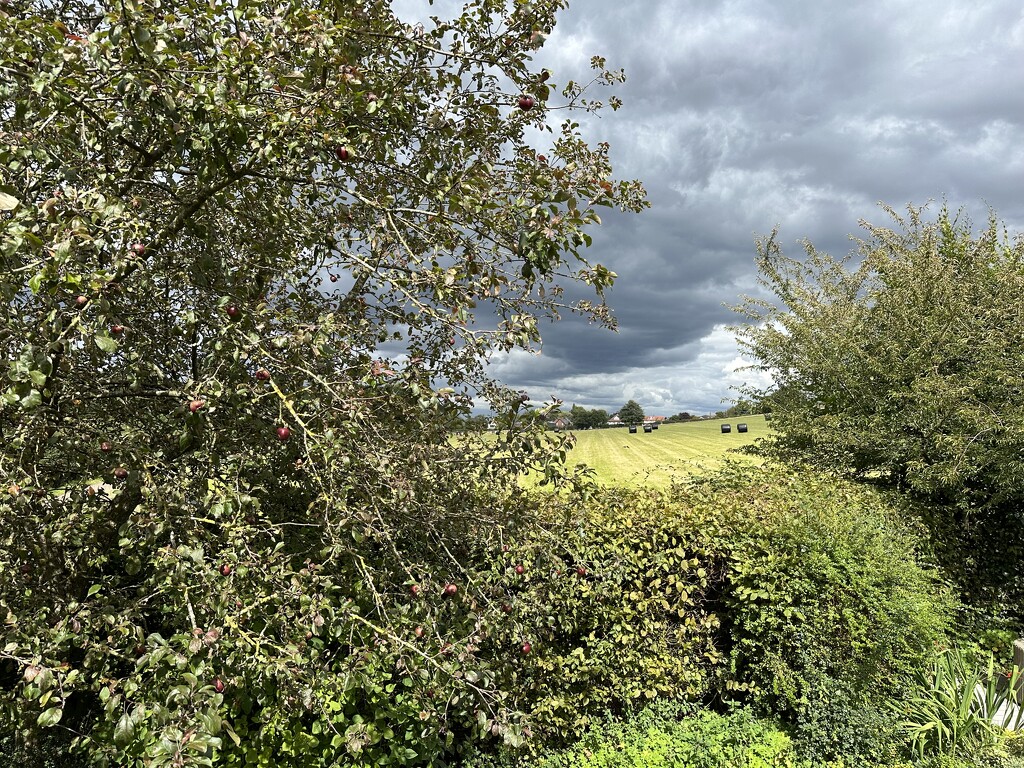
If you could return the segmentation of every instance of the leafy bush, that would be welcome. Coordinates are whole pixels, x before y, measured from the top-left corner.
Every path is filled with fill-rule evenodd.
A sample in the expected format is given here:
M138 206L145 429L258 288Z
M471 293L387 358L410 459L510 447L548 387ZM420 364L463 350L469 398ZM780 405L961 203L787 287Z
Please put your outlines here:
M965 216L942 207L936 214L910 206L904 215L886 207L891 227L864 224L865 234L849 258L831 257L807 242L800 257L785 256L774 233L758 244L761 283L774 297L747 300L741 311L750 322L738 329L741 343L761 369L772 373L771 391L748 388L743 394L771 405L775 435L769 442L772 455L804 461L827 470L892 484L942 508L931 532L950 552L943 562L956 569L965 599L1001 603L1014 610L1024 603L1022 512L1024 466L1019 448L1024 430L1019 398L1024 375L1024 318L1018 306L1024 283L1024 237L1011 238L992 212L986 225L977 227Z
M530 469L556 481L569 437L544 434L543 413L486 375L490 354L540 343L539 319L574 310L605 326L614 322L602 297L615 275L585 257L602 207L638 211L647 206L641 184L614 178L606 142L589 147L575 121L551 120L564 109L595 111L619 101L584 99L587 86L554 82L532 62L565 0L473 2L421 24L390 2L215 0L183 3L20 0L0 4L0 252L0 475L0 720L21 738L34 729L66 733L92 762L117 766L419 764L442 754L457 737L504 729L508 714L475 645L504 614L481 610L466 577L467 550L519 512L517 476ZM452 429L477 400L498 414L499 440ZM595 85L622 81L595 56Z
M492 599L510 612L514 629L494 645L496 655L506 660L500 687L514 692L509 704L530 714L535 732L543 740L582 731L606 711L620 713L656 698L695 700L709 695L714 670L724 659L717 645L719 618L709 610L708 594L721 580L724 566L721 543L705 516L662 495L615 491L601 493L567 519L556 500L540 512L550 525L529 532L494 554L478 577L492 584ZM529 642L531 652L523 654L523 644Z
M882 703L902 694L936 642L943 641L953 603L932 572L916 563L916 536L880 494L849 483L770 467L733 469L667 493L617 490L600 492L582 509L567 510L556 498L546 501L536 514L548 523L508 542L506 552L496 547L474 578L489 584L490 600L508 605L514 619L512 635L489 641L494 673L511 695L508 707L527 713L526 734L534 733L535 748L550 746L591 726L607 712L624 715L653 699L737 701L789 724L808 755L820 762L843 754L885 760L897 735L893 715ZM523 642L530 642L530 654L520 653Z
M719 613L729 640L729 664L723 678L725 692L796 725L818 757L858 754L880 759L891 728L877 709L891 697L901 697L934 644L943 641L954 603L933 572L916 565L917 534L879 493L826 477L763 469L743 482L728 476L706 479L693 492L715 499L731 526L729 566L720 598Z
M592 726L574 746L545 754L530 764L535 768L717 768L721 766L740 768L796 768L799 764L790 737L773 725L756 719L744 711L724 715L684 705L652 705L626 720L606 719ZM496 763L484 760L467 764L479 768Z

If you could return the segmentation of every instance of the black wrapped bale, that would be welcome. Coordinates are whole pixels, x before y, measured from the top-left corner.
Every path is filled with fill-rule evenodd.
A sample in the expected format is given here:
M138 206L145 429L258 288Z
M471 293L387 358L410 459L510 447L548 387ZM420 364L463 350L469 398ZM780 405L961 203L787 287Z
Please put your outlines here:
M746 423L739 423L741 424L737 424L737 431L740 433L745 433L748 431L748 427Z
M643 429L645 433L650 433L654 430L651 424L644 424Z
M721 426L721 431L723 434L726 433L730 433L731 431L731 425L729 424L724 424L722 425Z
M630 434L634 434L638 431L636 425L629 425L628 429Z

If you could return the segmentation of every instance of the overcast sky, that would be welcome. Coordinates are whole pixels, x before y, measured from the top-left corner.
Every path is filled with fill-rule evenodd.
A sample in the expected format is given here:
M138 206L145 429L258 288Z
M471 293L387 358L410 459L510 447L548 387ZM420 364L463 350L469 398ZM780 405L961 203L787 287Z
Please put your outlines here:
M641 178L648 191L652 208L639 216L607 216L589 255L620 275L608 299L620 323L617 335L572 319L545 327L542 355L517 354L494 364L499 379L541 401L554 395L570 403L616 411L627 399L636 399L649 415L723 410L732 385L748 380L727 325L740 319L725 306L756 287L754 239L778 226L784 249L796 255L803 237L829 253L847 253L860 219L886 224L880 201L898 208L945 200L983 224L990 206L1012 231L1024 230L1024 12L1021 0L837 1L829 0L575 0L536 60L553 71L555 82L586 78L591 55L606 56L609 66L625 68L628 81L614 92L626 102L621 110L585 122L585 134L591 141L608 140L618 176Z

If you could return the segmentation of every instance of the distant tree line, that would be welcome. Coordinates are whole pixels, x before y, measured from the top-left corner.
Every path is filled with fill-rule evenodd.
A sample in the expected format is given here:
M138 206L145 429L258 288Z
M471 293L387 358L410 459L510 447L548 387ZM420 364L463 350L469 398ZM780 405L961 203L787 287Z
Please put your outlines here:
M707 419L734 418L769 412L771 408L771 397L767 397L762 400L751 400L741 399L727 409L707 414L694 414L686 411L675 414L666 418L664 423L679 423ZM606 410L597 408L589 409L574 404L567 414L560 409L547 412L547 420L553 428L558 420L565 420L570 428L579 430L608 428L610 416ZM635 400L630 400L616 413L623 424L641 424L645 419L645 411ZM493 414L471 414L460 419L459 428L469 431L485 430L490 427L495 418Z
M700 419L703 417L684 411L671 416L666 419L666 423L681 423Z

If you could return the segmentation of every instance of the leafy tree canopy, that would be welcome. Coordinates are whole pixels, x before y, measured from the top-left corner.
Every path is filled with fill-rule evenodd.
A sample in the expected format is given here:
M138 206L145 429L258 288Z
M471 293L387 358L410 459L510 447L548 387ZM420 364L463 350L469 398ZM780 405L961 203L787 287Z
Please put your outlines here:
M574 405L570 413L573 425L576 429L594 429L606 427L609 416L606 410L600 409L588 409Z
M621 421L628 424L638 424L643 422L644 418L644 412L640 405L634 400L630 400L619 410L618 415Z
M977 543L987 548L1001 541L1006 560L991 551L974 562L988 561L1007 586L1021 569L1020 503L1024 497L1024 412L1021 408L1024 378L1024 316L1020 311L1024 285L1024 239L1010 239L994 217L976 234L971 222L944 209L932 220L922 210L911 208L904 217L889 209L895 228L865 224L866 235L847 259L835 259L805 243L803 259L783 255L774 233L759 243L758 259L762 284L775 296L771 301L748 300L742 309L751 323L738 329L741 342L763 370L774 376L774 390L746 393L772 405L775 453L852 475L892 483L928 501L955 507L961 524L946 541L962 537L969 530L984 532Z
M670 423L683 422L691 421L699 418L699 417L684 411L673 415L667 418L666 421Z
M646 204L639 183L612 179L608 145L587 146L577 124L554 110L599 109L582 83L561 82L530 64L565 2L472 0L459 17L411 26L382 1L214 0L181 3L14 0L0 6L0 346L9 370L2 394L0 465L9 486L0 504L0 615L7 617L0 656L1 714L23 725L57 726L96 759L111 764L238 764L258 754L277 766L422 761L452 746L455 735L517 739L523 731L487 671L501 604L472 590L461 565L473 549L488 546L519 508L515 476L532 468L557 479L562 437L544 437L524 394L508 392L485 376L488 355L538 342L538 319L574 310L610 324L601 296L615 275L582 256L601 207L638 211ZM499 441L449 434L474 397L502 415ZM593 286L594 299L569 303L562 290L575 282ZM594 58L596 84L623 79Z

